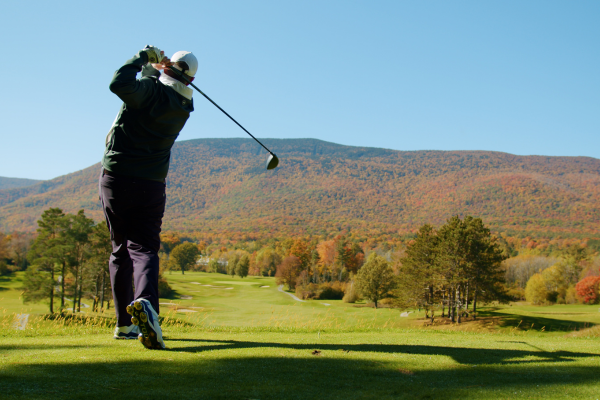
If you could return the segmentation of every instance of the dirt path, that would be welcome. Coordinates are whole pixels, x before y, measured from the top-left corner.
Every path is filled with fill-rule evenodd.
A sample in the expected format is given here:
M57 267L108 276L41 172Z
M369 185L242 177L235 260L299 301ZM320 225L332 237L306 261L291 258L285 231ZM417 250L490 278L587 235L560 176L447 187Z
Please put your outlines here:
M295 300L301 302L305 302L305 301L300 299L292 293L286 292L283 289L283 285L279 285L281 286L278 286L278 290L281 292L286 294L293 298Z

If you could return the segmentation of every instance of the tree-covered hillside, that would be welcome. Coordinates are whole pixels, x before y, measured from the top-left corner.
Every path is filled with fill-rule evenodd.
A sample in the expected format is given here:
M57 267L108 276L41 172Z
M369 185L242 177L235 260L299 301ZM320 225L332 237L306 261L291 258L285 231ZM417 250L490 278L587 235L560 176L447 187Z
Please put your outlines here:
M409 234L425 223L440 225L453 214L479 216L495 231L505 231L511 234L533 234L537 236L595 236L600 229L600 159L581 157L518 156L490 151L405 151L344 146L312 139L265 139L264 143L280 157L280 167L270 171L265 170L266 152L250 139L198 139L176 143L173 149L168 186L168 202L164 225L166 229L208 232L261 237L318 234L330 235L349 230L362 237ZM87 169L22 189L0 190L0 227L5 231L35 229L35 223L44 209L57 206L70 213L82 208L96 219L102 218L97 196L99 164Z
M0 177L0 190L4 189L8 189L24 187L33 185L41 181L38 180L28 179L21 178Z

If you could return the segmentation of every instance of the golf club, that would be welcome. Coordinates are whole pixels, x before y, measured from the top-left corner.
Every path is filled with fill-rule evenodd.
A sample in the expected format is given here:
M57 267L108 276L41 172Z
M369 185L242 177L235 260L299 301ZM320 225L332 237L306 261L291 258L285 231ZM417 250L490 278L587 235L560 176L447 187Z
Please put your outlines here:
M276 168L278 165L279 160L278 160L277 156L266 147L247 130L225 111L197 87L180 71L172 66L167 67L181 77L208 100L226 115L257 142L270 154L267 160L267 168L268 170Z

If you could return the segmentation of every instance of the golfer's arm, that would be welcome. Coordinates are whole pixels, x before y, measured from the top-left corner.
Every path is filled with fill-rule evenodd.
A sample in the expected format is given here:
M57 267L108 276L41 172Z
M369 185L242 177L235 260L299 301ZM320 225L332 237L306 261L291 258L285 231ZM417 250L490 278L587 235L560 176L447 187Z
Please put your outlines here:
M156 69L149 63L145 65L144 65L142 69L141 75L142 77L153 76L157 78L161 77L160 76L160 72Z
M148 62L147 56L145 52L141 51L138 54L129 60L120 68L116 71L110 84L109 88L114 93L125 103L129 106L135 108L142 108L152 96L155 89L151 80L145 79L136 80L136 76Z

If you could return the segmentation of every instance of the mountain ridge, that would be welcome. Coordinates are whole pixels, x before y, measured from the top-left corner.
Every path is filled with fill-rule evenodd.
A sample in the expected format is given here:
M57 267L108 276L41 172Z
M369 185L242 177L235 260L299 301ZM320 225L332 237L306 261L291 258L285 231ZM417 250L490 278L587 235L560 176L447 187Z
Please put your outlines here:
M24 178L4 177L0 176L0 190L5 189L10 189L24 187L33 185L42 181L40 180Z
M522 156L490 151L444 151L432 150L408 151L340 145L315 139L261 139L280 159L280 167L271 171L264 169L267 153L250 138L198 139L176 142L172 152L170 173L167 182L167 209L164 221L164 229L210 232L226 235L249 235L256 237L315 234L328 236L346 230L365 236L407 235L424 223L440 224L453 214L480 216L494 230L518 234L535 233L542 235L595 236L600 230L600 160L587 157ZM97 192L99 163L83 170L24 188L0 190L0 230L35 230L36 222L44 208L59 207L70 213L84 207L87 214L98 220L102 218Z

